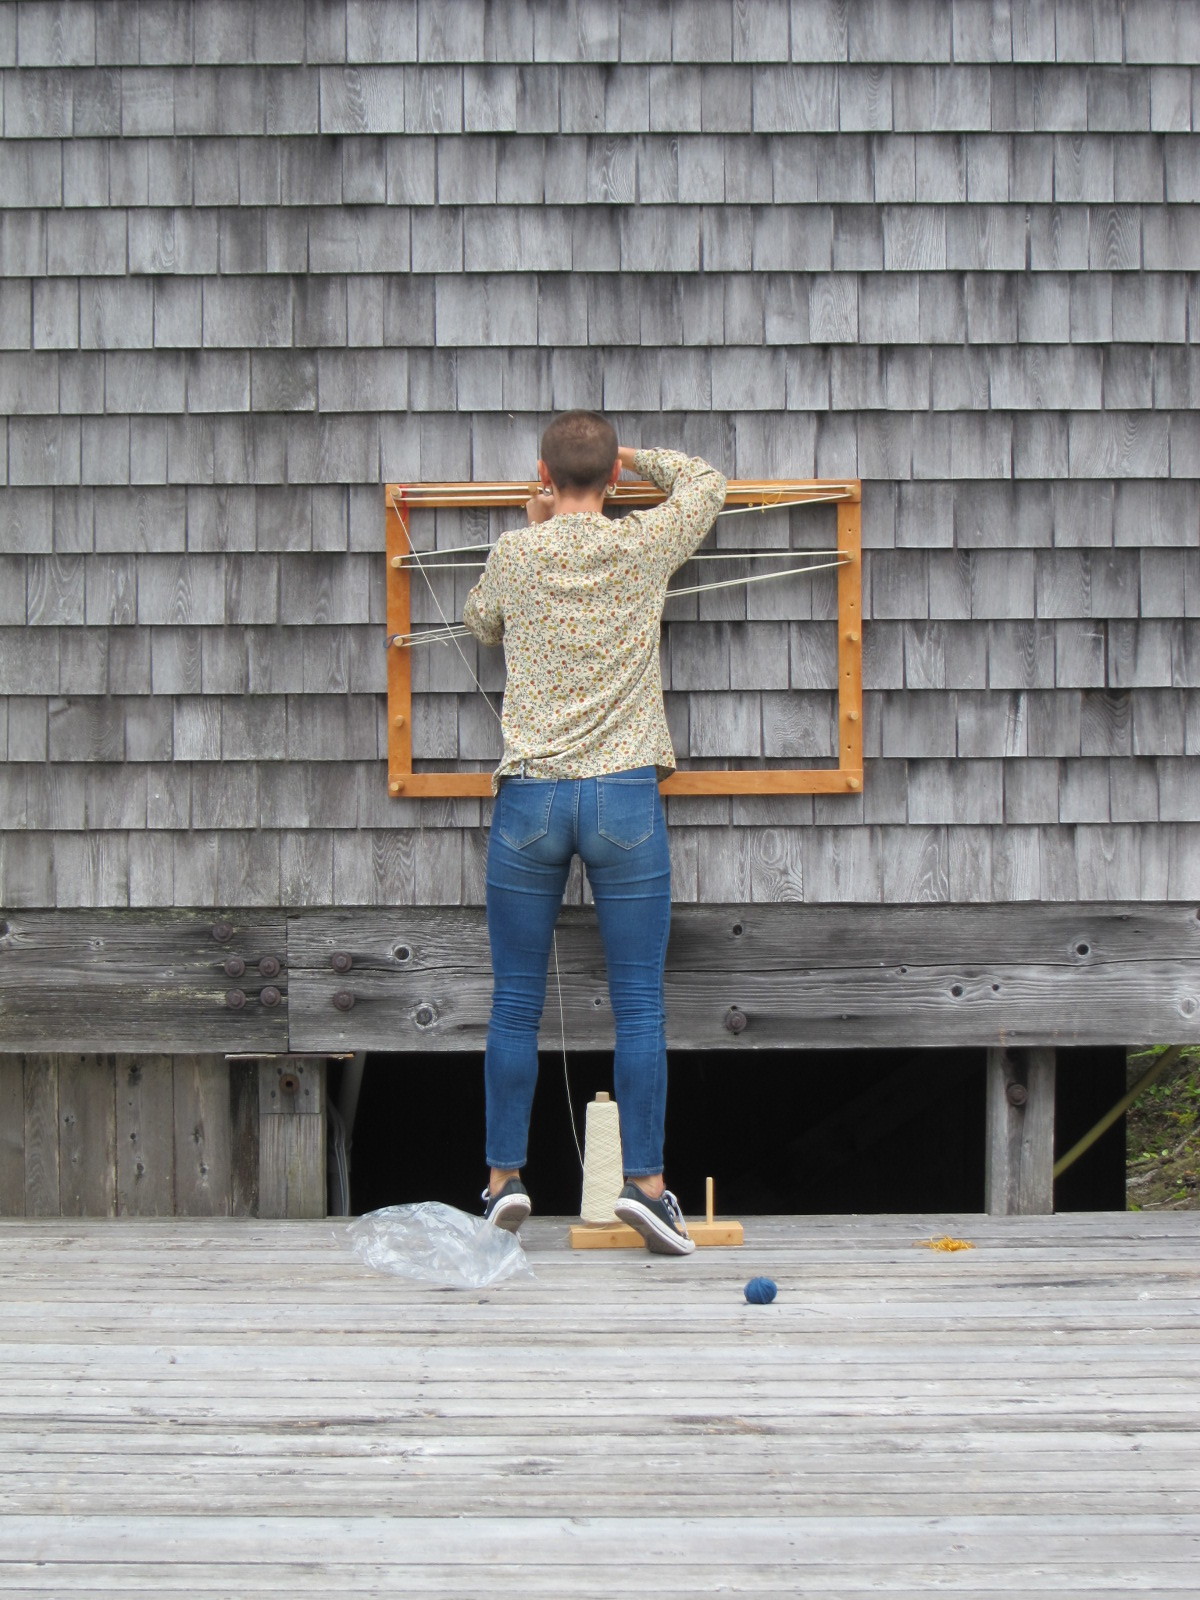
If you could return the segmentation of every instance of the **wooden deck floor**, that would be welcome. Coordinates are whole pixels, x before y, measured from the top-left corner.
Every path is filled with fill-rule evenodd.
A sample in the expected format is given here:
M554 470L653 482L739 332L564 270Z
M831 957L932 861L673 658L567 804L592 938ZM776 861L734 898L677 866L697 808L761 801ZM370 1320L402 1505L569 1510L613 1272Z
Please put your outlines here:
M554 1596L844 1596L1197 1595L1200 1573L1200 1214L993 1220L976 1217L750 1219L745 1248L672 1261L629 1252L569 1254L563 1225L536 1221L525 1230L537 1281L476 1293L431 1290L361 1268L328 1223L7 1221L0 1224L0 1592L7 1596L206 1595ZM780 1283L773 1307L745 1305L741 1284L756 1272ZM912 1243L947 1230L977 1242L973 1252L935 1254Z

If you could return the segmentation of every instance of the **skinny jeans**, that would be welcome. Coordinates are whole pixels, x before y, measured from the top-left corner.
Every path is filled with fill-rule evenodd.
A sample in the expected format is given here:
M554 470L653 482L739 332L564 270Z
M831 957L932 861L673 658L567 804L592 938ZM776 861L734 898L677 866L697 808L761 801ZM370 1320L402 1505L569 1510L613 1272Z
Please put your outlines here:
M615 1025L614 1086L618 1104L625 1176L644 1177L662 1172L667 1070L663 978L670 919L670 870L665 819L654 766L584 779L503 778L495 806L489 840L486 880L487 917L494 982L485 1058L486 1158L490 1167L515 1171L526 1163L528 1130L538 1070L537 1040L545 999L553 933L573 856L582 857L598 916Z

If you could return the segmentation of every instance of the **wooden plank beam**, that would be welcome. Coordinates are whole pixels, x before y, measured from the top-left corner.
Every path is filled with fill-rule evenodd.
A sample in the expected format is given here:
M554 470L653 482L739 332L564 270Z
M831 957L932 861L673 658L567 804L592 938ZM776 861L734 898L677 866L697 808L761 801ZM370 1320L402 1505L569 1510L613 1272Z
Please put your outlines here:
M284 913L259 909L251 911L14 911L5 915L6 930L0 938L0 1036L5 1050L95 1053L100 1050L148 1053L287 1049L287 970L263 973L258 964L285 956L286 927Z
M386 483L385 495L388 506L398 510L398 503L420 509L481 507L520 508L540 489L540 483L524 481L488 482L459 481L412 484ZM823 504L832 501L861 502L861 480L813 479L794 480L784 479L729 479L725 501L726 506L764 506L769 509L773 501L805 500ZM613 505L650 506L666 501L667 493L648 480L635 479L619 481L609 499Z
M863 730L861 555L861 532L862 510L860 497L837 507L838 548L849 556L849 561L838 569L838 676L839 774L844 780L842 789L829 792L861 789L863 774Z
M953 1046L1191 1042L1200 1039L1200 919L1193 904L1035 904L884 907L774 904L676 907L667 967L669 1039L675 1048L817 1048L900 1044ZM0 945L0 1039L6 1049L32 1051L24 1077L28 1202L44 1188L57 1210L57 1153L36 1130L41 1120L57 1132L57 1088L36 1065L40 1052L106 1048L137 1054L340 1052L357 1049L481 1049L490 996L490 962L482 907L421 907L302 911L285 922L285 913L227 913L234 932L222 945L196 912L13 912ZM558 942L569 1045L601 1048L611 1037L602 952L592 911L576 907L562 912ZM287 959L273 979L260 974L256 963L266 954ZM256 999L270 983L290 993L272 1009ZM225 992L236 980L247 1000L236 1012L225 1005ZM223 968L231 950L248 969L234 981Z
M572 1224L568 1231L568 1241L572 1249L591 1250L626 1249L645 1249L645 1241L641 1234L626 1224L618 1223L608 1225L584 1224ZM744 1244L744 1228L740 1221L733 1220L697 1221L688 1220L687 1225L689 1235L697 1247L737 1247Z
M990 1045L1006 1038L1020 1044L1139 1044L1174 1037L1176 1017L1169 994L1157 994L1154 985L1180 986L1196 978L1185 962L1175 960L1150 975L1126 968L1074 974L1026 965L994 966L966 982L961 968L908 968L905 975L829 969L716 979L710 974L666 972L667 1041L673 1049L767 1049ZM326 978L309 987L302 973L294 976L292 1036L306 1048L400 1050L477 1050L483 1047L491 990L491 976L454 967L421 982L367 973L354 981L352 1015L338 1009ZM602 967L589 978L562 977L562 997L568 1047L610 1049L612 1028ZM543 1048L558 1044L558 1010L556 1002L545 1012Z
M1200 1038L1200 927L1193 906L1022 905L917 907L685 906L676 909L667 963L668 1040L673 1048L719 1049L1137 1043ZM483 909L408 907L389 911L319 912L294 916L289 925L292 1047L299 1049L472 1050L482 1048L492 988ZM592 912L568 907L560 917L558 945L568 1046L600 1048L612 1041L602 953ZM557 1022L557 1006L547 1009L548 1045Z
M866 970L919 963L943 965L1024 961L1076 971L1118 962L1156 963L1165 956L1200 963L1200 917L1193 903L1020 903L1005 904L845 905L782 903L678 904L673 909L668 964L684 970L747 974L854 966ZM334 955L351 954L351 981L365 970L438 971L455 964L466 970L491 971L482 906L393 906L298 911L288 916L288 969L323 969L335 977ZM593 912L565 906L558 924L559 961L563 972L592 972L601 951Z
M845 794L862 789L862 764L825 769L754 769L677 771L658 784L663 795L726 795ZM491 772L430 773L400 770L390 781L394 795L406 798L492 798ZM398 726L408 726L409 717L397 712ZM390 655L400 655L406 652L392 651Z

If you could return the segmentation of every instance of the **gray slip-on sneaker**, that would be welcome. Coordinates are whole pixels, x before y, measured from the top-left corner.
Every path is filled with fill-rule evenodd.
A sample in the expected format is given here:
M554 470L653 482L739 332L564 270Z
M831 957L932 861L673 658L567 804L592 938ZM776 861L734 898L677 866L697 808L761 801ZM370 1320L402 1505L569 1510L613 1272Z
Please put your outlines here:
M489 1189L485 1189L481 1197L485 1204L484 1218L505 1231L515 1232L531 1213L531 1203L528 1193L518 1178L510 1178L494 1196Z
M651 1199L633 1182L627 1181L614 1205L616 1215L642 1235L649 1250L656 1253L684 1255L694 1252L695 1243L688 1235L682 1212L674 1195L666 1189L659 1198Z

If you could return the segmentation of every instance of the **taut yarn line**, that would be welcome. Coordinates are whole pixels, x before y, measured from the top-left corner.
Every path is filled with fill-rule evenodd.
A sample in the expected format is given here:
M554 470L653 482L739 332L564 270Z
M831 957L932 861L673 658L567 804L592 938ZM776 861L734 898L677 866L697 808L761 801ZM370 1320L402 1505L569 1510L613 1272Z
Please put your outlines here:
M586 1107L584 1160L581 1220L586 1223L611 1223L617 1221L613 1205L620 1193L624 1180L618 1106L606 1093L600 1092Z
M834 554L838 559L827 562L787 567L781 570L666 590L666 601L676 597L692 595L833 569L848 564L849 558L839 551L783 551L766 553L788 557ZM411 648L416 645L455 642L461 656L462 652L456 641L470 636L470 630L463 625L449 623L428 578L428 570L440 564L425 562L414 555L413 564L429 585L443 625L429 627L420 632L384 636L384 647ZM747 553L737 552L732 558L741 559ZM482 689L472 671L472 680ZM457 563L445 563L444 566L457 566Z

